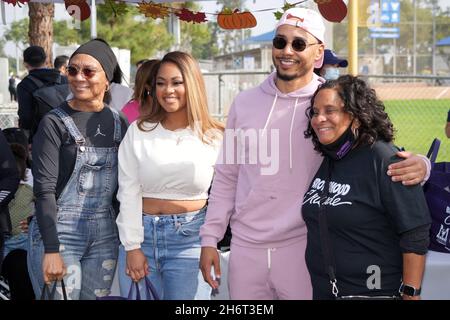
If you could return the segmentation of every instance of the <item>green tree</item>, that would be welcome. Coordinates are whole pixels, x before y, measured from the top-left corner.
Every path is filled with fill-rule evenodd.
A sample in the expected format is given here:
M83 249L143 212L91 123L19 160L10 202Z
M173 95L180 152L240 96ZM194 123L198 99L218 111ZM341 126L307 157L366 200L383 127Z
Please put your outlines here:
M54 33L54 42L58 43L59 45L64 46L80 43L89 40L88 35L86 36L86 32L82 33L75 29L68 26L68 21L64 20L59 21L55 21L53 25Z
M20 20L12 22L10 26L6 30L4 34L4 36L7 41L11 41L13 42L20 47L23 47L28 45L28 31L29 19L25 18Z
M138 12L136 7L130 6L130 9L123 15L115 17L99 6L97 29L98 36L103 38L108 41L110 45L122 48L127 48L131 50L131 62L134 63L141 59L151 57L161 50L167 50L170 46L173 40L171 36L167 33L166 25L160 21L156 21L150 18L146 18Z
M210 27L214 25L211 21L202 24L180 21L181 37L181 49L191 53L196 59L209 59L218 53L218 49L214 31ZM199 5L191 1L183 4L184 7L192 11L197 12L201 9Z
M131 64L145 58L152 57L160 51L167 51L173 43L173 38L167 31L166 21L158 19L147 18L140 14L135 6L129 4L124 14L115 16L111 8L106 5L97 5L97 35L109 42L110 46L131 49ZM216 21L207 23L195 24L188 22L181 22L181 49L191 52L194 57L200 59L206 59L216 55L218 51L215 31L211 32L210 27L215 26L218 31ZM80 21L79 29L71 28L67 20L53 21L53 40L60 45L80 44L89 40L91 20ZM14 22L5 34L7 40L16 41L27 44L28 40L27 30L29 18ZM190 2L182 5L194 11L201 10L197 4Z
M216 50L214 50L214 47L210 47L210 43L211 35L207 24L194 24L187 22L181 22L181 48L191 53L195 58L200 59L206 59L211 58L214 54L214 52L218 53L217 46L215 46Z
M106 40L111 46L130 49L131 53L131 63L134 63L141 59L150 57L154 55L160 50L167 50L170 46L172 42L171 36L167 33L165 24L150 18L146 18L140 14L135 6L129 5L126 11L123 15L114 15L110 7L107 5L97 5L97 36ZM73 29L69 28L66 21L59 21L54 24L55 42L64 45L87 42L90 38L90 34L91 18L80 22L79 29Z
M53 62L52 52L53 40L53 27L54 7L54 3L43 3L29 2L28 5L29 10L28 13L29 18L28 33L29 41L30 45L37 45L42 47L46 53L47 56L46 63L47 66L51 67Z

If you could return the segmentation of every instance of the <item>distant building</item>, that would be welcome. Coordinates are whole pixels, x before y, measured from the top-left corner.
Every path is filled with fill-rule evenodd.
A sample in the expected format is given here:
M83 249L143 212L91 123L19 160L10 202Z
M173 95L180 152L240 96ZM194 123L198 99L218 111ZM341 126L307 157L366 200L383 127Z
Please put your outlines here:
M225 71L256 71L271 72L273 67L272 66L271 49L272 51L272 40L274 36L274 30L266 33L248 38L244 40L244 44L253 48L245 50L222 55L214 57L213 59L216 72Z

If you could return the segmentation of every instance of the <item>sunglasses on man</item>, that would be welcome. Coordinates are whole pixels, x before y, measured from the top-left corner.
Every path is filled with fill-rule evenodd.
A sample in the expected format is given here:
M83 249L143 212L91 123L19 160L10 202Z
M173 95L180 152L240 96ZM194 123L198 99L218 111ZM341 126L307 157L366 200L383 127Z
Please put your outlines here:
M84 78L89 79L96 75L97 70L89 68L86 67L81 69L78 67L73 66L69 65L67 68L67 72L69 76L74 77L78 75L81 72Z
M301 52L305 50L307 47L318 44L320 42L308 44L304 39L300 38L296 38L291 42L291 46L293 50L297 52ZM273 38L273 44L274 48L281 50L285 48L288 43L286 39L282 37L277 36Z

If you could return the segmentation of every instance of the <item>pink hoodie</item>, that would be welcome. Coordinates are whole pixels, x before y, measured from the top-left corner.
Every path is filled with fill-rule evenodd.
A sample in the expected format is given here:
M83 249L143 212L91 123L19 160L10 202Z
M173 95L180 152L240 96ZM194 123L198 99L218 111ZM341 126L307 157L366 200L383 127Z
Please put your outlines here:
M323 159L313 148L311 140L304 138L304 130L308 127L305 111L309 106L311 97L323 79L314 74L311 82L306 86L296 91L286 94L279 91L274 82L276 73L272 73L260 86L241 93L235 99L228 114L227 129L236 129L247 130L258 129L258 150L265 145L263 141L271 141L272 132L279 131L279 137L273 140L278 144L279 152L273 142L269 143L269 151L264 153L278 159L276 174L263 173L270 166L258 156L256 162L251 162L251 156L245 154L246 164L221 164L226 161L220 158L215 168L215 175L209 199L206 220L200 231L202 246L214 247L222 239L229 220L232 228L232 242L241 246L261 248L282 247L302 240L306 241L306 227L301 215L302 198ZM231 140L225 135L222 150L223 155ZM246 153L252 147L255 143L250 142L245 145Z

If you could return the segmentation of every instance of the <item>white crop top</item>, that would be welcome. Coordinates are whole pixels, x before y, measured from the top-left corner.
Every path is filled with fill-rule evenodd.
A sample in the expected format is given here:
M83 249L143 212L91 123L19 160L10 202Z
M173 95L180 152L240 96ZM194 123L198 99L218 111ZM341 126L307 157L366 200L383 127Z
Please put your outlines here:
M216 141L212 144L203 143L199 137L189 128L173 131L165 129L160 123L151 131L140 131L135 120L129 127L120 145L118 155L119 187L117 197L120 202L120 211L117 221L121 241L127 251L138 248L143 240L142 211L142 198L150 198L174 200L194 200L207 199L214 171L214 165L218 157L221 141ZM143 126L147 130L156 125L147 123Z

